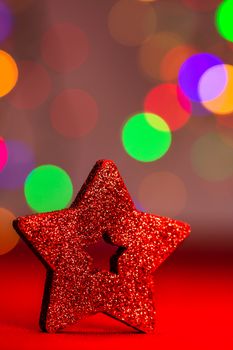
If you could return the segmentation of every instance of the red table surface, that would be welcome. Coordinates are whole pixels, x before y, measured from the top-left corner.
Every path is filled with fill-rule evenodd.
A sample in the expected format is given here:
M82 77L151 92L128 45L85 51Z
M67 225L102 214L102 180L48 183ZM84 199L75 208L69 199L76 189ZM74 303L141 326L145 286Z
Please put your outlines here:
M39 331L38 321L45 277L45 269L29 249L22 245L0 259L0 349L4 350L19 349L29 350L64 349L153 349L233 349L232 313L233 309L233 282L232 265L229 258L221 260L219 254L208 256L203 259L194 251L190 251L188 258L182 256L182 246L155 272L157 315L157 326L154 334L138 334L130 328L100 313L83 321L77 327L58 334L46 334Z

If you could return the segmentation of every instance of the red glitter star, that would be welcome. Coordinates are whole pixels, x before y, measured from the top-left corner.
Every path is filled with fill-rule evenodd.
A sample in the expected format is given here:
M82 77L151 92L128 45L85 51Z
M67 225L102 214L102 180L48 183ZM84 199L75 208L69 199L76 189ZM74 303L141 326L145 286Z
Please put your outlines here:
M153 280L152 274L159 265L168 257L177 246L190 232L190 226L178 221L137 211L118 171L113 161L103 160L97 162L70 208L58 211L21 217L14 221L14 226L19 234L40 258L47 268L47 276L40 320L41 329L48 332L55 332L90 315L101 312L119 320L134 328L143 332L153 331L154 327L155 312L152 289ZM116 254L110 260L110 271L99 270L93 267L93 260L87 251L87 247L99 241L102 237L109 242L119 247Z

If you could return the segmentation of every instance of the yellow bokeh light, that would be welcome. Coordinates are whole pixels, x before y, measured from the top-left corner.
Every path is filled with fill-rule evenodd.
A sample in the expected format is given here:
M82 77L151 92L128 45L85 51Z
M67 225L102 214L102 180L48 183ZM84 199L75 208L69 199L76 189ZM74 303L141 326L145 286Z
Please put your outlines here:
M12 222L15 218L14 214L10 211L4 208L0 208L0 255L2 255L8 252L14 248L18 242L19 241L19 237L13 228L12 223Z
M0 77L1 75L0 84L0 97L7 95L14 87L16 84L18 77L18 69L15 61L12 57L12 56L2 50L0 50Z
M221 116L222 115L227 115L232 113L233 111L233 97L232 93L233 89L233 66L231 65L227 65L227 63L224 67L227 77L227 81L226 86L223 92L219 96L214 99L202 102L205 108L213 113ZM208 69L201 79L200 84L201 86L202 80L203 79L205 79L207 74L209 74ZM215 67L212 67L211 70L215 70ZM218 84L218 82L216 79L216 84Z
M157 130L162 131L167 133L171 132L170 131L168 124L160 117L159 118L153 114L151 113L145 113L145 118L149 125L151 126Z

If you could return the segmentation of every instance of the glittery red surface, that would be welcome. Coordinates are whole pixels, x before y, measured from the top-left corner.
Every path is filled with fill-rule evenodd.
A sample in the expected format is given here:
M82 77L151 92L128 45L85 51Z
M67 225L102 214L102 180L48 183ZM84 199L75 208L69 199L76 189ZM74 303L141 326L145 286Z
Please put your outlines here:
M70 208L58 211L21 217L14 221L14 226L20 235L40 258L47 268L47 276L41 313L40 324L42 330L49 332L55 332L75 323L88 316L101 312L119 320L143 332L150 332L154 330L155 324L155 310L153 296L153 284L152 274L159 265L168 257L177 246L190 233L190 228L187 224L174 220L140 212L136 210L122 179L113 161L98 161L93 169L74 202ZM87 253L87 248L103 238L108 242L119 247L116 254L110 260L110 271L99 270L94 267L92 257Z

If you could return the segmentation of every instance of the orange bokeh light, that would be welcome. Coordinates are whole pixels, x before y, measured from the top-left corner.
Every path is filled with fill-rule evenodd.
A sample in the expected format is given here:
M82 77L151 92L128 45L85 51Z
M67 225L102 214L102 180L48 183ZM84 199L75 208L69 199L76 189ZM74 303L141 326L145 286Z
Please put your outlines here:
M232 97L233 85L233 66L231 65L225 64L224 66L223 64L227 77L227 81L226 86L224 90L220 95L215 98L211 100L203 101L202 103L205 108L213 113L221 116L222 115L227 115L232 113L233 111L233 101ZM212 70L214 74L215 67L213 67L205 72L200 81L200 88L202 85L202 81L203 81L208 79L208 75L209 73L211 79L211 72ZM216 85L218 83L217 79L216 81Z
M160 67L160 76L161 80L166 81L172 81L176 80L178 76L179 70L184 61L185 61L191 56L199 52L198 51L198 50L193 47L189 45L179 45L169 50L171 51L167 52L162 61Z
M1 75L0 84L0 97L7 95L15 86L18 78L18 69L15 61L12 56L8 54L8 53L2 50L0 50L0 77Z
M152 80L156 80L160 79L160 66L162 61L167 53L172 49L182 44L182 38L178 35L172 32L161 32L152 36L140 47L139 54L139 64L142 70L145 74L148 77Z
M12 222L15 218L14 214L10 211L4 208L0 208L0 255L2 255L8 252L14 248L18 242L19 241L19 237L16 233L14 229L13 230Z

